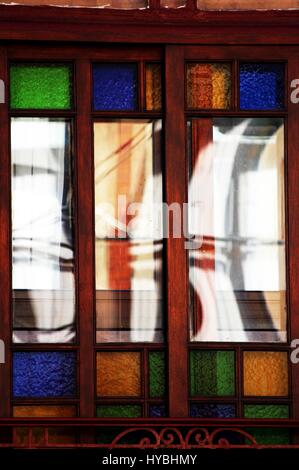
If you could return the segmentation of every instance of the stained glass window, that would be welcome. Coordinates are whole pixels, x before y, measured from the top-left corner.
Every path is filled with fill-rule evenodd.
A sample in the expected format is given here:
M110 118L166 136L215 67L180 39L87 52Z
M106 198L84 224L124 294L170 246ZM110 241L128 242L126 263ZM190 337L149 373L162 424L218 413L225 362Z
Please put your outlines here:
M251 10L264 10L279 9L277 10L286 9L294 9L299 8L299 0L283 0L283 2L280 0L267 0L267 3L263 0L201 0L197 0L197 8L204 10Z
M140 405L128 405L122 404L124 405L101 405L97 406L97 417L106 418L137 418L142 416L142 410Z
M149 416L153 418L160 418L165 417L167 416L166 407L165 405L150 405L149 410Z
M231 65L227 63L187 63L187 104L188 108L205 109L228 109L231 105Z
M210 404L204 403L198 404L192 403L190 410L190 416L197 418L234 418L236 414L235 411L235 405L227 404Z
M137 65L129 63L100 63L93 66L93 106L96 111L133 111L137 109L138 105L138 94Z
M284 64L262 63L240 63L240 108L243 110L269 110L284 109L284 91L285 85Z
M160 4L162 7L171 8L178 8L185 7L186 5L186 0L160 0Z
M190 352L190 382L191 396L230 396L235 394L235 353L231 351L201 350L194 350Z
M10 70L10 104L12 109L70 109L72 106L72 67L68 65L58 64L12 64Z
M139 352L116 352L99 352L97 355L97 395L104 397L115 397L119 396L134 397L140 396L141 392L141 358Z
M271 418L276 419L285 418L289 418L289 405L274 404L276 405L266 404L248 404L244 406L244 418L254 418L263 419L261 418L269 419Z
M49 418L75 417L77 414L77 410L75 406L67 405L17 405L13 407L13 416L19 418L42 418L40 417Z
M288 396L288 354L284 352L246 351L243 356L244 391L244 395L249 396Z
M158 351L149 352L149 394L151 398L156 397L164 397L166 390L166 371L165 356L164 352Z
M162 87L161 64L157 63L148 63L145 70L146 74L146 111L160 111L162 107Z
M76 353L67 351L53 352L15 352L13 355L13 394L14 398L42 398L75 397L76 393L76 377L77 373L76 366Z
M95 7L102 8L123 9L127 10L134 9L143 9L148 7L148 0L15 0L13 1L7 0L4 2L0 2L0 3L11 4L29 5L32 6L37 5L39 6L44 5L66 7Z

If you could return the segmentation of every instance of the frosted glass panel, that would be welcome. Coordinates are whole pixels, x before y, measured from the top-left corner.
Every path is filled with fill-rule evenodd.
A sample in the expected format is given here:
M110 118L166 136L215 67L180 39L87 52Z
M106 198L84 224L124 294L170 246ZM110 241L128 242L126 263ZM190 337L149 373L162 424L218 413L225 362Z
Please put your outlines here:
M74 242L73 237L73 204L71 142L71 122L62 119L32 118L13 118L11 125L12 167L12 213L13 289L14 342L31 343L43 342L47 343L70 342L74 340L75 330Z
M189 185L189 199L194 209L190 211L190 231L196 235L198 246L189 251L192 308L191 335L193 341L237 341L282 342L286 341L285 250L284 185L284 129L283 120L279 118L216 118L193 120L191 129L193 148L192 162L193 168Z

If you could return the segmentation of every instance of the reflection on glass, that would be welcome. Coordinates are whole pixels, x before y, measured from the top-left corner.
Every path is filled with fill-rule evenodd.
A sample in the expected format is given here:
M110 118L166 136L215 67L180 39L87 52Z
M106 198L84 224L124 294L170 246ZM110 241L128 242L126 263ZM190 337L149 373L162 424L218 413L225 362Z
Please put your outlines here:
M285 342L286 338L285 251L284 202L284 127L282 119L270 118L217 118L213 119L199 119L189 122L190 148L192 147L192 169L189 185L189 201L194 209L190 211L190 230L199 241L189 253L192 310L191 321L191 340L196 341Z
M94 123L95 185L96 259L96 285L97 341L102 342L158 342L163 340L162 317L162 280L162 238L158 214L162 199L162 182L160 153L161 121L137 120L121 120Z
M11 124L12 170L12 218L13 284L14 342L29 343L45 342L43 343L74 342L75 330L74 324L75 318L73 215L72 166L70 145L71 133L71 123L62 119L34 118L13 118Z

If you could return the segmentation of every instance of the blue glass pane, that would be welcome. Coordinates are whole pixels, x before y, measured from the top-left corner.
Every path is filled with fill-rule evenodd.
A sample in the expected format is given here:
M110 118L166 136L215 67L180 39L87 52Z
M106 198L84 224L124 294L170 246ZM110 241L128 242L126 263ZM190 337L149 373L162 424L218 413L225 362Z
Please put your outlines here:
M17 352L13 354L13 395L15 398L24 397L74 397L76 393L76 353L72 352Z
M191 404L191 408L190 411L191 417L214 418L235 418L235 406L230 404Z
M150 418L151 417L157 418L166 417L166 406L164 405L151 405L149 411Z
M136 64L128 64L117 63L105 64L96 64L93 68L93 105L95 110L102 110L106 111L117 110L127 110L132 111L137 109L137 68Z
M243 110L267 110L284 109L284 90L285 86L284 79L284 64L262 63L242 63L240 66L240 108Z

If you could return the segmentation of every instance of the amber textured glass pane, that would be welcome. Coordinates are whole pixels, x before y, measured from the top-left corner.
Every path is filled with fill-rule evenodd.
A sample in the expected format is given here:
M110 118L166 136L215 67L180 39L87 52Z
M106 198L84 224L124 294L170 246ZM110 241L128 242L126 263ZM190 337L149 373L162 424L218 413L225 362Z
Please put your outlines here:
M288 396L288 357L286 352L245 351L243 356L244 366L243 372L244 376L244 396Z
M186 5L186 0L161 0L160 4L161 4L162 7L171 8L176 8L185 7Z
M197 5L199 9L206 10L245 10L256 9L264 10L277 9L281 10L294 9L299 9L299 0L267 0L266 2L263 0L197 0Z
M149 111L155 110L159 111L162 107L162 88L161 65L157 63L150 63L146 65L146 110Z
M148 0L17 0L11 1L0 1L0 3L10 4L29 5L29 6L40 5L38 6L44 5L74 7L97 7L102 8L125 9L135 9L144 8L148 7Z
M77 412L75 406L67 405L61 406L63 405L17 405L13 407L13 417L20 418L49 418L76 417Z
M209 63L189 63L187 66L187 102L188 108L213 109L226 109L230 108L231 100L231 68L230 64L224 63L219 63L215 64Z
M104 397L135 397L140 396L141 390L141 360L139 352L99 352L97 355L97 395Z

